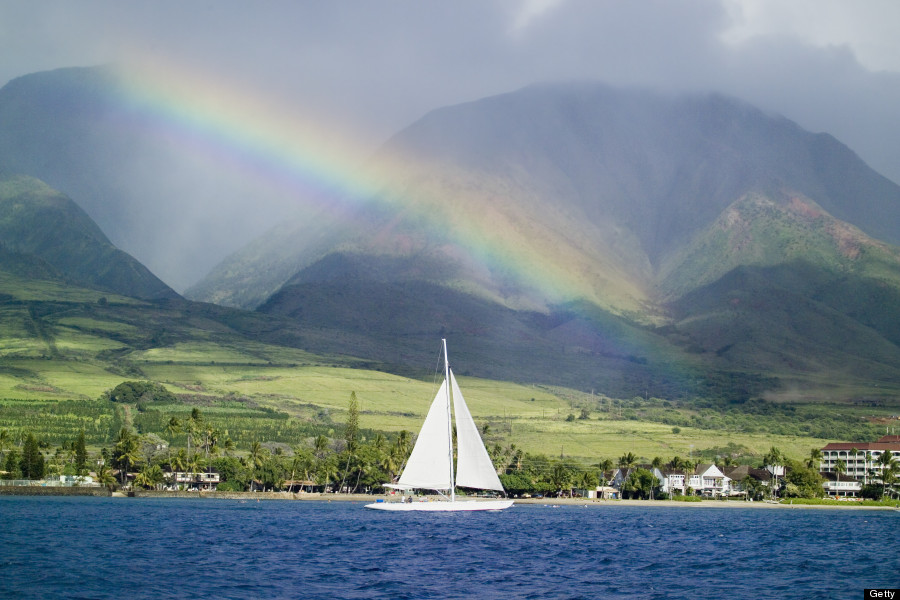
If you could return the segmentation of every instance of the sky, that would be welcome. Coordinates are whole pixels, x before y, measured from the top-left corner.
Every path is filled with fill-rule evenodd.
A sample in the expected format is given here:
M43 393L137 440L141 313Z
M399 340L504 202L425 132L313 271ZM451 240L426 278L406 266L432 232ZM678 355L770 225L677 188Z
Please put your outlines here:
M362 160L393 134L435 108L511 91L535 82L589 80L670 91L714 91L736 96L765 110L786 116L808 130L833 134L884 175L900 183L900 81L900 3L893 0L626 0L587 0L323 1L271 0L251 3L225 0L130 2L98 0L1 0L0 11L0 83L28 73L70 66L87 66L150 59L216 80L222 89L251 90L255 98L324 124L341 141L346 161Z

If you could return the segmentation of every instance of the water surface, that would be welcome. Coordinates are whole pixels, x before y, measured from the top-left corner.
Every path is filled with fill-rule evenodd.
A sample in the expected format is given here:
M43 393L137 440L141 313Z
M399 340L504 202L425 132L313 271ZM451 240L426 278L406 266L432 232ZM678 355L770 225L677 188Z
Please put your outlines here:
M900 588L900 553L897 549L900 512L853 510L770 510L731 508L519 505L501 513L390 513L366 510L357 502L234 501L207 499L160 499L0 497L0 598L523 598L862 598L864 588Z

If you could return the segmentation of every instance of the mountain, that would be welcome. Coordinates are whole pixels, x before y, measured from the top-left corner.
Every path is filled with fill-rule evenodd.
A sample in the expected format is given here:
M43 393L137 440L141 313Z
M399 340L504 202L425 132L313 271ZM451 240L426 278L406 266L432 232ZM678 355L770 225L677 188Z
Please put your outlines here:
M0 164L9 172L33 176L71 197L98 225L116 246L130 254L179 291L198 280L226 256L248 243L275 224L297 198L249 176L232 162L217 160L229 151L217 147L208 152L196 152L197 145L205 142L192 124L184 121L179 103L190 99L166 97L168 91L162 84L153 90L154 98L147 98L135 89L134 80L142 75L118 66L57 69L18 77L0 88Z
M602 376L625 372L619 391L701 389L708 382L738 378L750 393L773 393L845 382L897 382L900 346L890 315L900 310L900 187L878 174L832 136L807 132L791 121L721 95L671 95L592 84L536 85L508 94L435 110L389 140L372 164L383 176L383 187L350 218L317 227L309 222L282 225L248 250L231 256L190 294L199 299L216 299L295 319L304 327L333 332L334 348L359 344L384 358L441 334L460 336L482 370L521 375L516 360L538 363L542 378L568 378L570 384L603 386ZM516 353L518 344L534 352Z
M0 174L0 270L22 277L64 282L83 287L144 299L177 298L177 294L131 256L114 247L99 228L72 200L39 180L28 176Z

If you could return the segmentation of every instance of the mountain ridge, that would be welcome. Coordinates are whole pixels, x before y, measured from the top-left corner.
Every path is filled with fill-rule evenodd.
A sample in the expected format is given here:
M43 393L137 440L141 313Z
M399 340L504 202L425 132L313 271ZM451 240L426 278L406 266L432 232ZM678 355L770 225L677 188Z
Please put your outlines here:
M20 258L9 264L13 271L40 278L62 280L86 287L147 299L174 298L179 296L131 256L114 247L97 225L69 198L37 179L22 175L0 175L0 241L7 252L8 259L11 252Z

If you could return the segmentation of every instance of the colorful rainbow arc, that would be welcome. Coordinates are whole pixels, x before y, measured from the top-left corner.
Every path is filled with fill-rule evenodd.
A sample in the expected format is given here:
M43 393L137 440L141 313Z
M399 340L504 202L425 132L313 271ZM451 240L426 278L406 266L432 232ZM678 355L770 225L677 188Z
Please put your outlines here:
M294 109L211 79L202 72L190 71L175 65L143 61L127 70L125 92L121 100L142 122L142 126L174 140L182 148L251 174L267 185L275 185L295 193L296 198L323 204L312 208L351 212L369 202L380 201L422 219L434 220L448 214L444 207L458 205L438 189L417 190L415 194L389 192L389 183L410 170L409 157L399 160L385 155L363 167L360 146L329 123L303 117ZM500 269L552 299L596 298L595 284L571 272L552 248L536 246L515 233L497 231L494 223L478 210L469 215L453 212L447 238L489 269ZM479 202L477 198L468 200L470 206Z

